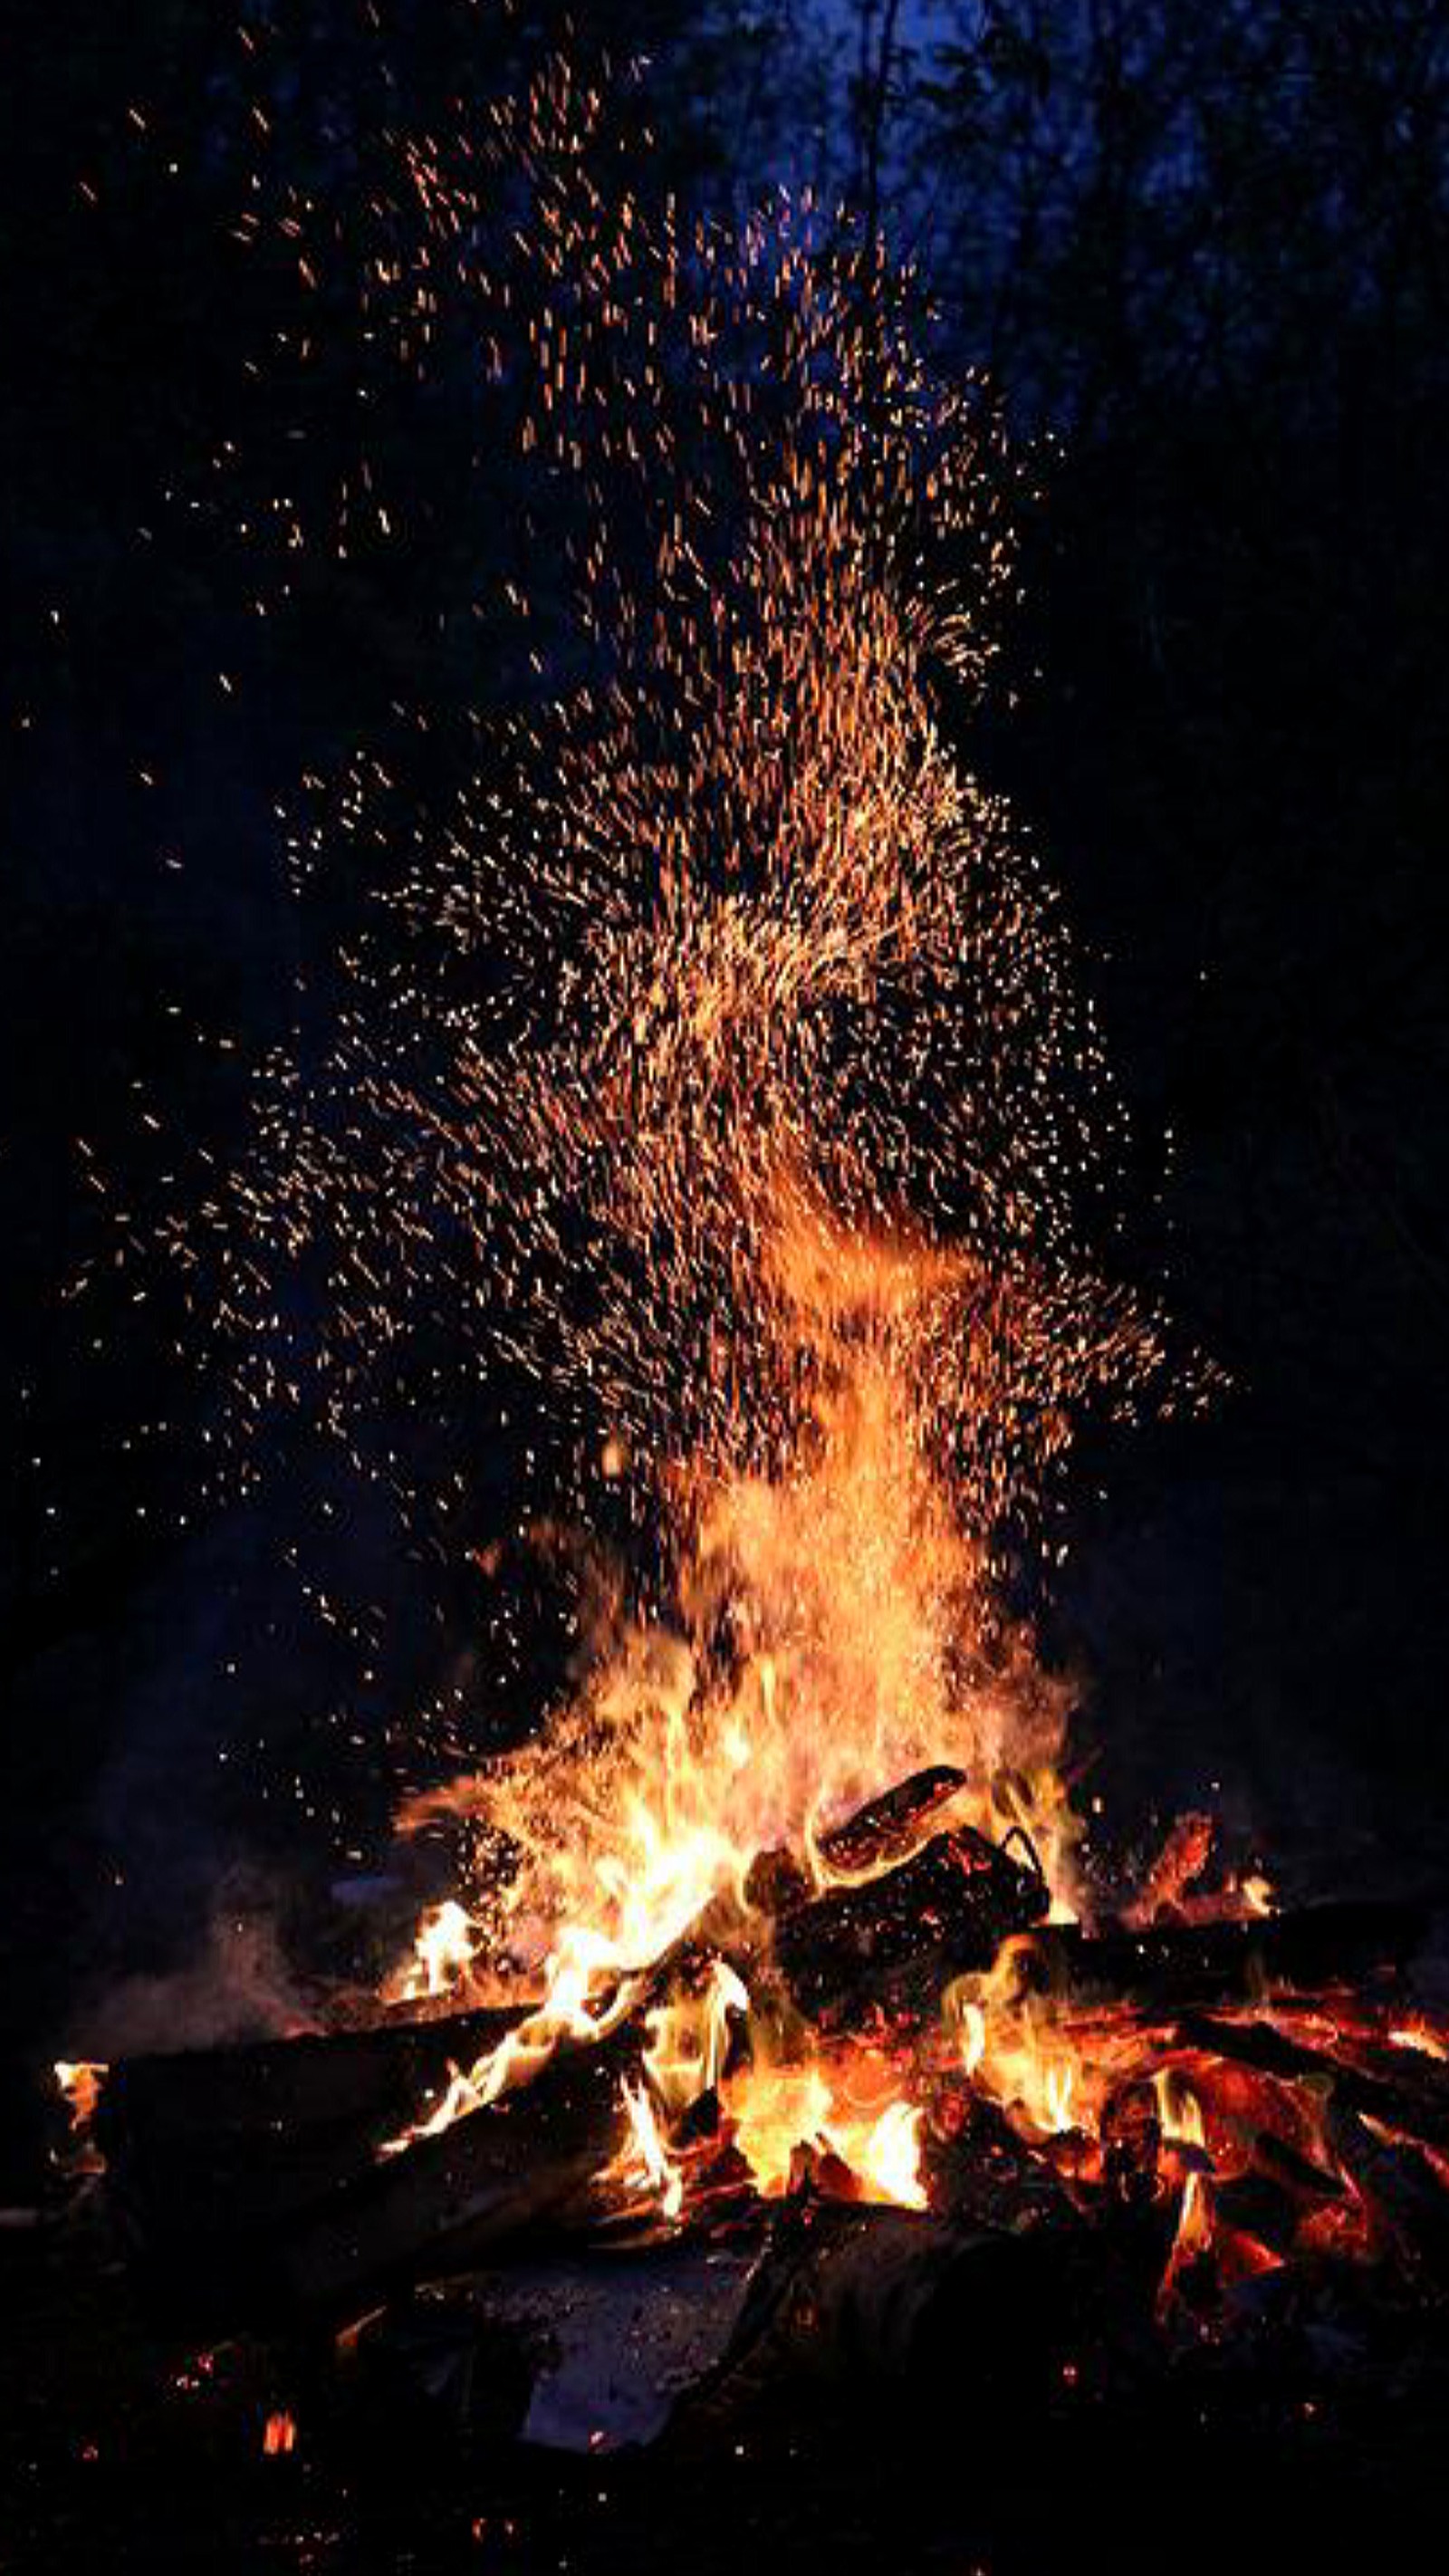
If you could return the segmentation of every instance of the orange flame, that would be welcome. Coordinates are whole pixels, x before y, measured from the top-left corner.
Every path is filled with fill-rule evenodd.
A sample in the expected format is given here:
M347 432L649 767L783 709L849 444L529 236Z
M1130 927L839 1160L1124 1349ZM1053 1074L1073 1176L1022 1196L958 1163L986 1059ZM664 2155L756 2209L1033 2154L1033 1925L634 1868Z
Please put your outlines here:
M1176 2234L1161 2288L1164 2300L1170 2296L1182 2265L1208 2250L1213 2238L1212 2210L1203 2171L1196 2167L1187 2172L1183 2185ZM1162 2138L1206 2153L1206 2133L1201 2103L1193 2090L1174 2068L1158 2068L1153 2078Z
M860 2198L924 2210L928 2203L920 2169L922 2111L902 2098L870 2098L869 2080L875 2073L866 2050L831 2068L817 2058L799 2065L753 2065L726 2081L723 2097L737 2144L762 2198L777 2198L790 2187L797 2148L828 2150L854 2178ZM851 2082L861 2083L863 2069L867 2079L867 2101L852 2098Z
M85 2132L93 2119L109 2069L105 2063L97 2061L55 2061L54 2072L58 2086L69 2107L72 2128L79 2133Z

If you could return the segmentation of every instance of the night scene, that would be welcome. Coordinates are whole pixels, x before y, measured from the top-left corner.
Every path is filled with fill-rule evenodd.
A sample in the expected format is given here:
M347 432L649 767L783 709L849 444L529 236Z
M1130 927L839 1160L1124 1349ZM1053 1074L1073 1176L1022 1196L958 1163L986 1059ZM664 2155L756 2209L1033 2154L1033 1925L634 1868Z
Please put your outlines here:
M1439 1469L1448 1444L1449 0L70 0L9 15L0 105L5 1110L0 1128L6 1470L0 1532L0 2576L1237 2576L1437 2566L1449 2397L1449 1773Z

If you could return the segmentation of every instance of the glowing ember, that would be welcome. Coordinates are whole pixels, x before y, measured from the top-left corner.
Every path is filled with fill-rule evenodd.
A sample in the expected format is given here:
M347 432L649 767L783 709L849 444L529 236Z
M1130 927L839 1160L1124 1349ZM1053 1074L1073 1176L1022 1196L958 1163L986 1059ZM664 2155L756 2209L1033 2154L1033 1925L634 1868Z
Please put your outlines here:
M1387 2034L1388 2042L1395 2047L1416 2051L1442 2061L1449 2060L1449 2042L1421 2022L1410 2025L1391 2028Z
M279 2410L269 2414L264 2425L262 2446L265 2457L273 2458L289 2455L295 2450L297 2439L296 2422L289 2412Z

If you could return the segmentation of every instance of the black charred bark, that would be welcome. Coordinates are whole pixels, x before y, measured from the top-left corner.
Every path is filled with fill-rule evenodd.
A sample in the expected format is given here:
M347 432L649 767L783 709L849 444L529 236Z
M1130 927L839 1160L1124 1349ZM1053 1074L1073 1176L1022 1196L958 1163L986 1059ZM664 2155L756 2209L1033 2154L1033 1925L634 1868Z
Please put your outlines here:
M356 2113L358 2058L351 2040L287 2044L321 2051L291 2103L318 2111L327 2051L339 2049L339 2092L350 2110L339 2119L261 2119L208 2129L190 2117L210 2088L190 2059L144 2061L114 2071L96 2128L106 2159L106 2203L141 2277L165 2316L213 2330L289 2314L339 2311L401 2282L446 2274L476 2258L479 2250L561 2211L612 2153L620 2132L619 2078L638 2067L640 2034L623 2030L593 2048L565 2044L531 2081L437 2135L385 2156L380 2148L426 2110L428 2085L419 2084L399 2110L390 2079L385 2106L371 2090L362 2116ZM228 2066L215 2089L240 2113ZM454 2022L453 2037L478 2038L475 2016ZM447 2062L433 2059L431 2083L442 2084Z
M776 1930L775 1961L796 2006L815 2022L846 2021L874 2003L909 2000L925 1983L936 1988L958 1973L989 1968L1005 1938L1039 1923L1049 1908L1049 1893L1043 1878L967 1826L937 1835L898 1867L860 1885L831 1890L783 1917Z
M1273 1986L1308 1993L1378 1979L1389 1987L1424 1949L1434 1925L1436 1905L1425 1902L1350 1901L1323 1904L1272 1917L1131 1930L1115 1925L1091 1934L1074 1925L1046 1926L1032 1936L1033 1961L1025 1965L1041 1985L1082 1998L1132 2004L1151 2014L1251 2000Z

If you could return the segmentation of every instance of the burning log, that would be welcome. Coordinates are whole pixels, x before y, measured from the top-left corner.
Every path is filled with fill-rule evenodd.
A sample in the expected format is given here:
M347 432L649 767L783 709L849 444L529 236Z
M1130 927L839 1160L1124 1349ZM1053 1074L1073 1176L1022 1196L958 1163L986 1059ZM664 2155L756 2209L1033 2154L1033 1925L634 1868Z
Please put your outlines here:
M619 2139L621 2082L637 2073L641 2046L638 2034L626 2027L596 2045L563 2044L529 2083L367 2169L291 2227L272 2250L271 2275L286 2307L306 2313L347 2313L402 2285L469 2269L487 2252L547 2222L556 2228L584 2214L591 2201L590 2187Z
M106 2199L151 2290L165 2308L214 2323L344 2307L401 2282L446 2274L472 2262L481 2248L562 2213L584 2190L617 2143L620 2080L637 2069L640 2037L623 2029L595 2047L563 2046L529 2083L396 2155L379 2156L381 2098L370 2093L367 2116L355 2117L357 2060L348 2041L314 2044L341 2049L339 2096L353 2111L340 2121L232 2127L207 2136L187 2116L207 2089L187 2060L151 2060L115 2070L105 2105ZM393 2133L420 2109L416 2097L387 2126ZM220 2073L217 2090L225 2099L235 2069ZM176 2093L165 2071L184 2067ZM305 2082L312 2086L325 2061L318 2058ZM478 2017L458 2017L472 2031Z
M1372 2240L1378 2251L1390 2254L1401 2271L1411 2278L1427 2275L1441 2281L1449 2274L1449 2203L1441 2176L1432 2169L1426 2151L1335 2091L1325 2103L1325 2128L1332 2150L1369 2214Z
M1213 2219L1284 2259L1294 2250L1303 2213L1302 2202L1292 2188L1255 2166L1248 2174L1215 2185L1212 2200Z
M113 2070L95 2124L109 2170L108 2198L155 2283L186 2298L202 2278L215 2286L218 2306L261 2300L311 2311L365 2298L391 2282L449 2272L476 2259L479 2249L565 2214L617 2143L620 2077L636 2071L645 2049L648 2013L700 1959L723 1954L701 1926L641 1980L628 2018L607 2042L562 2045L524 2086L379 2163L379 2147L409 2126L455 2064L472 2064L512 2026L515 2015L479 2012L363 2033L137 2061ZM989 1965L1004 1937L1044 1913L1048 1895L1040 1877L968 1827L940 1834L881 1875L795 1905L778 1920L776 1967L796 2006L813 2019L844 2021L889 1995L933 2000L940 1984L964 1967ZM862 1858L899 1848L960 1783L945 1767L909 1782L841 1827L837 1847Z
M1302 2153L1268 2129L1254 2131L1250 2143L1254 2171L1285 2187L1303 2204L1322 2206L1342 2201L1346 2189L1339 2175L1313 2158Z
M1051 1925L1032 1932L1031 1956L1022 1967L1038 1984L1085 2000L1131 2004L1154 2016L1257 1998L1268 1987L1292 1988L1307 1993L1401 1974L1425 1947L1434 1924L1436 1907L1425 1902L1353 1901L1320 1904L1276 1916L1130 1929L1116 1924L1090 1933L1075 1925Z
M205 2151L206 2142L224 2136L258 2142L313 2130L387 2136L414 2117L419 2100L446 2080L450 2065L471 2065L521 2018L520 2010L485 2009L384 2023L370 2028L124 2059L104 2078L94 2124L99 2145L111 2157L137 2146L147 2155L174 2145Z
M106 2164L106 2199L124 2238L160 2286L187 2294L187 2277L216 2279L224 2307L237 2287L246 2295L253 2253L371 2166L384 2142L403 2131L459 2064L471 2064L516 2022L513 2013L474 2011L424 2022L123 2060L105 2075L90 2133Z
M929 1818L967 1786L967 1774L950 1765L936 1765L917 1772L859 1808L820 1837L817 1848L828 1868L845 1875L878 1873L900 1866L918 1846ZM765 1914L780 1916L809 1901L814 1890L810 1875L792 1851L780 1847L758 1854L746 1876L745 1893L751 1905Z
M111 2206L152 2284L172 2307L209 2321L343 2317L394 2293L543 2246L551 2263L584 2230L602 2259L624 2121L652 2120L643 2077L672 2018L745 2009L745 1970L768 2008L782 1998L837 2049L881 2011L938 2022L940 1995L963 1972L989 1970L1012 1938L1021 1981L1118 2008L1177 2050L1244 2064L1269 2078L1330 2084L1360 2158L1380 2153L1381 2130L1433 2150L1449 2147L1449 2079L1433 2057L1357 2038L1341 2060L1232 2008L1283 1985L1300 1994L1401 1969L1429 1929L1428 1906L1339 1905L1255 1921L1112 1927L1098 1936L1044 1923L1050 1892L1028 1844L999 1846L967 1824L929 1829L965 1780L944 1764L903 1782L832 1830L820 1850L847 1882L816 1892L790 1854L765 1854L755 1869L771 1939L720 1899L614 1996L617 2025L602 2039L544 2039L526 2079L429 2134L417 2124L457 2067L476 2067L526 2013L474 2011L351 2033L124 2063L106 2081L95 2123ZM939 2143L935 2161L953 2214L936 2240L904 2214L858 2208L797 2245L785 2226L764 2269L791 2315L796 2272L812 2284L799 2298L817 2320L840 2306L842 2344L865 2334L884 2352L913 2342L969 2248L976 2296L998 2258L1020 2268L1019 2235L1078 2222L1070 2141L1044 2158L978 2099L949 2151ZM683 2204L682 2156L700 2191L686 2215L709 2234L759 2212L753 2151L686 2131L705 2105L718 2121L727 2036L695 2101L672 2099L673 2128L644 2138L652 2213L675 2217ZM1268 2139L1223 2215L1248 2241L1289 2244L1300 2208L1329 2201L1348 2186ZM1124 2107L1101 2131L1115 2228L1157 2228L1147 2177L1157 2170ZM820 2206L809 2158L843 2155L823 2086L788 2172L766 2177L807 2210ZM739 2334L774 2349L754 2297ZM839 2175L852 2194L867 2165L847 2154ZM1419 2182L1419 2164L1396 2178L1401 2202ZM893 2176L885 2197L909 2202ZM406 2152L381 2153L406 2132Z
M897 1867L860 1885L833 1889L786 1914L776 1928L775 1959L794 2002L813 2021L829 2024L908 1986L940 1988L958 1973L989 1968L1006 1937L1038 1923L1049 1908L1049 1892L1042 1877L969 1827L961 1826L936 1836Z
M1173 2033L1174 2043L1233 2061L1284 2082L1331 2085L1335 2098L1349 2111L1441 2149L1449 2147L1449 2101L1438 2087L1421 2087L1410 2069L1394 2080L1364 2071L1328 2052L1310 2048L1279 2031L1266 2021L1228 2022L1202 2015L1181 2018Z
M846 1873L877 1872L900 1865L917 1845L926 1821L967 1786L967 1774L951 1765L937 1765L919 1771L860 1808L820 1838L820 1852L831 1868Z

